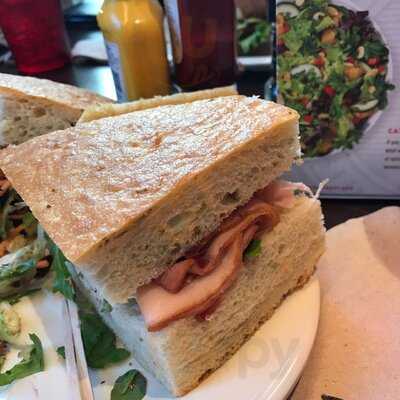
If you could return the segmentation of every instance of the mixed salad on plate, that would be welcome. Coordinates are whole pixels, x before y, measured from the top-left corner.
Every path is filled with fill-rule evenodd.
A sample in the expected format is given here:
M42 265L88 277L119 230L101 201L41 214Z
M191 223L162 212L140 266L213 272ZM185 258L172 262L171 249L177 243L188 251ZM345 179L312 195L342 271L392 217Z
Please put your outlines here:
M78 304L82 339L88 366L94 369L101 369L125 360L131 355L128 351L118 346L116 336L104 323L91 304L76 292L71 277L71 265L58 247L50 240L28 208L0 170L0 387L6 386L17 380L42 371L46 369L44 351L40 338L34 332L29 335L30 343L22 344L21 329L24 322L12 306L24 297L42 290L49 290L60 293L66 298ZM130 370L116 380L111 395L112 400L130 398L141 399L145 394L145 379L137 370ZM19 350L19 361L10 369L4 371L4 364L11 348ZM56 349L61 358L65 358L65 347L60 347ZM101 312L110 312L112 308L107 302Z
M300 129L303 153L308 157L323 156L336 149L349 149L359 141L370 117L387 106L388 100L387 93L395 87L387 81L389 57L389 50L368 16L368 11L354 11L325 0L297 0L293 2L280 2L277 6L277 55L279 94L283 103L297 110L301 114Z

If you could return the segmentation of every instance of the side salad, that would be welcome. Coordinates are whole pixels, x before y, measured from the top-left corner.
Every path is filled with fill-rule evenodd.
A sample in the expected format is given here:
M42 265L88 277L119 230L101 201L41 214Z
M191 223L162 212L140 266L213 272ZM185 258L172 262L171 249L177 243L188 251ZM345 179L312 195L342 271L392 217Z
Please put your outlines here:
M0 386L10 385L14 381L39 372L45 369L43 348L39 337L33 333L29 335L31 341L31 345L21 345L18 339L23 322L12 306L24 296L31 295L45 287L51 287L53 292L58 292L68 299L77 302L81 324L81 333L88 366L95 369L104 368L127 359L131 355L126 349L117 347L117 340L115 335L104 323L91 304L75 291L70 272L71 265L60 250L45 233L24 202L12 187L0 170ZM134 398L140 400L146 393L146 380L137 370L130 370L116 380L111 396L111 400L117 400ZM20 360L9 370L1 371L11 346L19 350ZM104 300L106 307L100 312L111 312L113 307ZM65 351L62 346L56 349L61 358L65 358Z
M280 2L277 6L277 57L279 94L283 103L297 110L301 114L300 129L303 154L308 157L323 156L336 149L350 149L358 142L364 131L370 117L388 105L388 92L395 87L387 81L389 51L368 16L368 11L354 11L325 0L297 0L293 2Z

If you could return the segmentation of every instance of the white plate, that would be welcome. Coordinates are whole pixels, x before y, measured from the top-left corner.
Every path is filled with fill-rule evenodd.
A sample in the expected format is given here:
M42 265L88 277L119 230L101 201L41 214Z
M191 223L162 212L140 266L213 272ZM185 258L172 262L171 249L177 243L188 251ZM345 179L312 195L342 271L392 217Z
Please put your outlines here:
M288 396L298 379L311 350L318 325L320 300L319 282L315 277L302 289L289 296L279 308L271 319L265 323L249 341L222 367L205 380L200 386L180 399L189 400L239 399L258 400L283 400ZM28 332L35 332L41 338L45 353L46 371L20 380L0 392L0 400L69 400L67 387L68 383L63 362L55 352L55 348L64 344L64 324L62 320L62 299L50 293L36 294L32 299L25 298L15 306L20 313L24 323L22 334L25 338ZM91 376L96 400L109 400L111 389L116 378L131 368L142 370L133 359L116 367L91 372ZM146 400L166 400L170 398L164 388L148 374L144 372L148 379L148 389Z

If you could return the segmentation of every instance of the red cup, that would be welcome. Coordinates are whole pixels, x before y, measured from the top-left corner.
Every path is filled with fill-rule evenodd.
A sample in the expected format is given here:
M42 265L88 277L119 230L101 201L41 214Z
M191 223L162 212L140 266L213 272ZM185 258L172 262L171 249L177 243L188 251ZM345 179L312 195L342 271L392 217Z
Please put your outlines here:
M0 25L10 48L15 58L18 70L23 73L30 74L34 74L62 67L64 65L70 61L70 52L63 17L60 0L0 0Z

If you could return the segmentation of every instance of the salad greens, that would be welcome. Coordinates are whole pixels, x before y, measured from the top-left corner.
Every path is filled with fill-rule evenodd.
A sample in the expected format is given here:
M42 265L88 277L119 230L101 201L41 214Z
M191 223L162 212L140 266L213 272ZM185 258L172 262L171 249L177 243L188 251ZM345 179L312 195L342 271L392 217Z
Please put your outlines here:
M261 18L252 17L250 18L239 19L237 23L237 28L238 42L240 49L244 54L248 54L257 49L262 45L268 43L270 38L271 30L271 25L266 20Z
M0 298L4 298L21 293L26 292L30 286L37 272L37 262L45 256L46 241L38 238L29 244L12 253L6 255L0 258Z
M371 116L388 105L387 93L395 87L387 82L389 51L368 16L368 11L354 11L326 0L307 0L299 7L292 2L280 2L277 7L277 55L279 92L284 103L298 111L300 115L300 130L303 153L309 157L322 156L336 149L351 149L359 140Z
M3 302L7 302L11 305L14 305L18 303L22 297L29 296L41 290L41 288L37 287L39 288L30 288L13 295L11 295L2 299Z
M0 299L11 301L18 301L19 298L33 290L37 289L41 279L46 275L49 270L49 261L48 244L41 229L36 220L28 208L14 189L6 185L7 190L0 192ZM7 182L5 177L0 172L0 180L3 186Z
M10 204L16 199L17 193L13 190L11 190L1 197L2 201L2 210L0 216L0 236L3 240L7 238L7 231L10 230L11 226L10 220L8 218L9 214L12 212L13 208L14 207Z
M81 331L84 348L87 361L89 367L97 369L104 368L108 365L122 361L129 357L130 353L126 350L122 348L117 348L116 343L116 336L104 323L100 316L96 312L89 302L79 296L78 299L79 315L81 323Z
M21 352L23 357L21 361L9 370L3 373L0 373L0 386L8 385L17 379L21 379L27 376L40 372L44 370L44 361L42 345L40 339L34 334L30 334L29 336L33 344L28 348Z
M72 282L72 278L70 272L67 267L68 262L64 255L58 247L49 239L50 245L50 251L53 260L51 264L51 268L55 274L53 285L53 292L58 292L64 295L67 299L71 300L75 300L75 290Z
M138 371L133 369L128 371L117 379L111 392L111 400L141 400L146 394L147 382L145 377Z
M14 337L19 334L20 321L17 313L11 308L10 304L15 304L22 297L40 290L41 280L49 271L53 270L53 291L61 293L68 299L75 301L79 300L82 338L88 363L91 368L103 368L109 365L126 359L130 354L126 349L116 347L116 336L103 322L92 306L77 298L69 267L69 263L62 252L45 233L27 206L13 189L9 189L0 195L0 301L0 339L2 343L0 361L4 361L8 348L7 343L13 343ZM10 383L14 380L43 370L43 353L40 341L35 335L30 335L33 342L33 347L26 351L21 362L8 371L0 375L0 385L5 385ZM112 306L104 299L102 306L103 312L112 312ZM56 350L60 355L65 357L65 349L61 347ZM0 175L0 180L5 181L5 177Z
M100 310L102 313L107 312L105 313L109 313L111 312L113 308L109 302L105 299L103 299L102 304L101 310Z
M59 346L61 347L57 347L56 351L59 356L64 359L65 359L65 346Z

